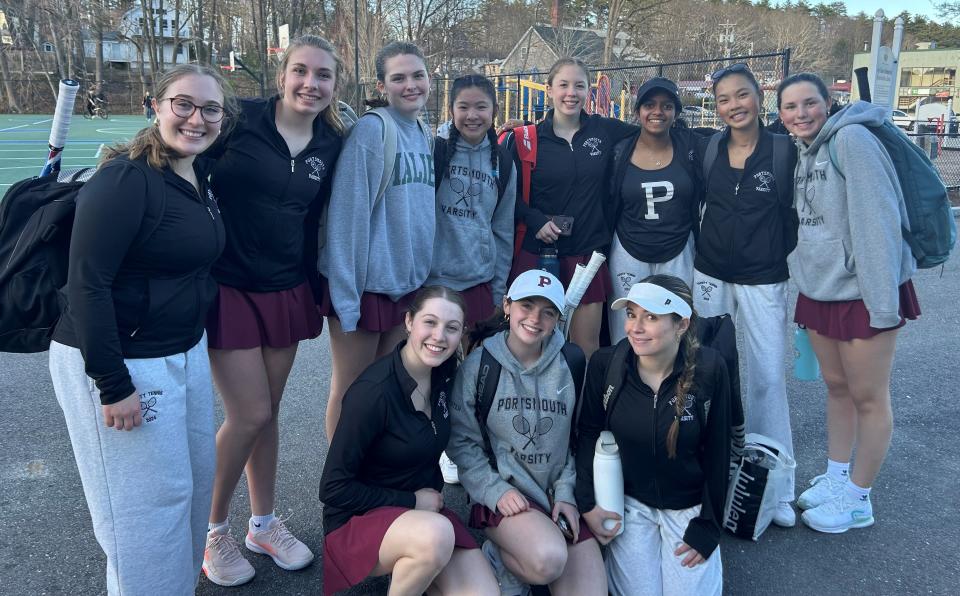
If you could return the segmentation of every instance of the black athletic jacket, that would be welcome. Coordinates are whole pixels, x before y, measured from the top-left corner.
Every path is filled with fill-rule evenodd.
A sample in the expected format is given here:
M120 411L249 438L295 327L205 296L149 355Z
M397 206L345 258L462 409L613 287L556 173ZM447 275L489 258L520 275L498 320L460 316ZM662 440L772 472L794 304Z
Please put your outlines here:
M215 199L206 182L206 175L198 163L194 164L201 192L167 168L149 179L125 157L117 157L103 166L79 192L70 248L68 281L63 291L67 303L53 336L54 341L77 348L82 352L87 374L96 381L103 405L118 402L136 391L123 359L164 357L190 350L202 337L207 309L218 291L209 271L224 247L224 230ZM159 190L154 187L161 178L164 186Z
M443 481L438 462L450 436L449 399L457 367L456 358L452 357L432 372L431 385L432 419L415 409L410 398L417 384L403 366L400 354L404 341L392 353L381 358L368 367L350 387L343 398L341 416L327 456L321 480L319 497L324 504L323 510L325 535L347 523L352 517L382 506L416 507L415 491L424 488L442 489Z
M580 511L589 511L595 507L592 466L596 442L607 420L618 444L624 476L625 494L653 508L677 510L702 505L701 513L689 523L683 540L706 558L715 550L720 535L730 467L730 386L726 366L720 353L708 347L698 349L693 388L687 395L688 406L680 424L676 459L669 459L666 450L666 436L675 416L676 383L683 370L682 352L677 358L672 374L663 382L657 395L641 380L636 365L636 357L630 352L625 381L617 397L609 402L609 413L603 409L603 393L607 369L616 346L610 346L597 351L589 362L578 429L576 494ZM700 419L703 411L707 411L707 421ZM709 404L698 404L697 400L708 400Z
M617 232L620 242L633 257L641 261L661 263L671 260L683 251L691 231L695 229L703 192L701 177L701 163L698 153L699 135L685 128L672 128L669 133L673 146L673 164L678 164L689 177L693 188L693 195L685 197L676 196L664 206L660 206L656 211L662 216L653 223L640 222L640 229L657 230L653 238L647 238L635 227L637 222L622 217L624 209L623 183L635 147L641 133L638 131L615 145L612 178L610 193L611 198L610 221L611 228Z
M276 106L279 96L268 99L251 99L240 102L242 110L237 126L223 144L214 147L204 156L217 159L211 179L215 193L220 200L227 236L227 245L221 258L214 267L214 275L219 283L251 292L266 292L284 290L298 286L307 279L315 284L317 272L317 228L319 216L329 197L333 170L341 149L342 139L319 116L313 122L313 137L305 149L293 158L275 124Z
M701 218L695 262L695 268L705 274L730 283L756 285L782 282L789 278L786 257L795 248L798 223L792 204L792 180L775 180L773 160L773 134L761 127L759 142L740 174L729 166L727 147L729 130L723 131L717 157L706 179L705 207ZM793 172L796 161L796 150L788 154L792 162L785 171ZM701 140L700 155L702 159L709 137ZM779 196L778 187L785 184L791 191Z
M554 246L560 256L589 255L596 249L606 253L612 237L606 218L613 148L618 141L636 131L638 127L613 119L581 112L581 126L570 143L553 133L553 110L537 126L538 145L535 168L532 173L529 207L522 199L522 166L514 146L518 184L516 207L516 220L526 222L527 230L522 246L523 250L537 255L545 245L534 237L552 215L564 215L574 217L572 237L561 236Z

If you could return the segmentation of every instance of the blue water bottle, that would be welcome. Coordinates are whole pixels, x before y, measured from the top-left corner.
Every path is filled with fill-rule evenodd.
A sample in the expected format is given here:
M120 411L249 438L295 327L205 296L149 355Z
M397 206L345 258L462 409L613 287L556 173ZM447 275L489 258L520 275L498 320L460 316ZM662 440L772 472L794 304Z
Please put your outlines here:
M538 268L546 271L552 274L559 279L560 275L560 267L557 249L550 247L545 247L540 249L538 264Z
M794 343L796 353L794 367L794 374L797 379L803 381L814 381L820 378L820 370L818 361L811 345L807 329L802 326L798 326L795 332Z

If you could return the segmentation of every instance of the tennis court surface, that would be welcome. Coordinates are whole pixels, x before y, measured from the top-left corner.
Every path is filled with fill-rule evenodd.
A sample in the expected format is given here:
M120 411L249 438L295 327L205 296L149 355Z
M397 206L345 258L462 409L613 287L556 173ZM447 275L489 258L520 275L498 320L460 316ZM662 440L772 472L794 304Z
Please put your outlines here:
M0 197L14 182L38 175L46 159L48 152L47 141L49 137L52 115L21 115L1 114L0 119ZM98 152L101 146L128 140L139 130L148 124L144 116L112 116L108 119L87 120L80 114L74 114L65 149L62 155L64 169L96 165Z

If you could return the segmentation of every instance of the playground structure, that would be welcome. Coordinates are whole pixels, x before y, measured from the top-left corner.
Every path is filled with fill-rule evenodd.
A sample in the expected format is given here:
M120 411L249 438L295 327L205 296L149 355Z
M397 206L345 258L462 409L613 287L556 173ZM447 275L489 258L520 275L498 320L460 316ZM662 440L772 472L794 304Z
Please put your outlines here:
M590 69L590 94L585 111L626 121L633 119L633 103L637 89L648 79L657 76L667 77L677 83L684 106L692 106L696 111L683 114L689 125L718 127L720 123L713 108L710 74L716 70L732 64L742 62L748 64L757 77L765 93L762 115L766 121L775 117L775 89L777 84L789 74L790 49L774 53L627 67ZM510 119L539 122L549 110L545 73L531 72L495 75L490 77L496 85L498 109L495 119L495 125ZM435 125L448 121L451 117L448 109L452 79L434 79L434 89L429 108L431 123Z

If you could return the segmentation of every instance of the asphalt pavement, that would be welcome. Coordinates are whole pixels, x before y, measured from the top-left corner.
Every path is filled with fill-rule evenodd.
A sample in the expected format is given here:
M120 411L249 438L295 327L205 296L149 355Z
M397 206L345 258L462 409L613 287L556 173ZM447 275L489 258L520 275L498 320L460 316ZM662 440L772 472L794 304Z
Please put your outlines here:
M819 534L800 525L792 529L771 528L755 543L726 536L721 546L727 595L804 594L867 594L874 596L901 594L960 594L960 572L953 552L960 539L960 455L958 448L960 365L960 258L956 257L941 270L921 271L914 279L924 316L901 331L892 384L895 431L890 453L872 494L876 526L839 535ZM105 558L96 543L63 418L53 394L45 354L25 355L0 354L0 525L0 595L103 594ZM197 590L198 595L321 594L322 507L316 495L327 446L321 430L331 367L327 335L302 344L281 408L281 458L279 470L277 514L289 515L288 527L319 555L313 565L297 573L280 570L265 556L247 553L258 573L251 583L239 588L220 588L201 578ZM825 468L825 389L822 382L799 382L789 375L788 384L796 449L798 489ZM231 521L235 535L241 542L249 510L243 479L233 501ZM349 594L386 594L386 580L373 580L355 588ZM466 513L464 490L448 486L444 497L462 514Z

